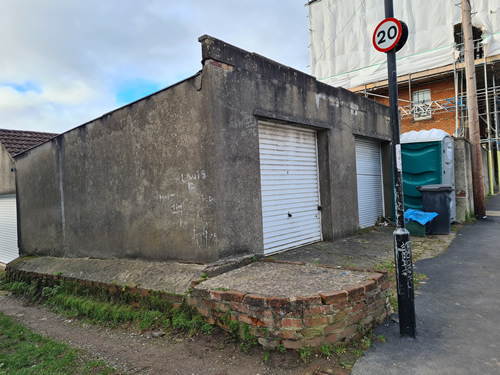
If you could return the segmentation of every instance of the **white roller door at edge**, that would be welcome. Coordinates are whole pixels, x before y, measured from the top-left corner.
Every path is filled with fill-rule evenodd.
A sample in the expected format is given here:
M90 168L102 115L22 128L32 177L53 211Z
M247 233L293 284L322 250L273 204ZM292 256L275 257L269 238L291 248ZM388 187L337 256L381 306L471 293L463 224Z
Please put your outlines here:
M259 142L261 177L264 247L265 254L289 249L322 240L320 211L317 209L320 204L318 174L317 148L316 131L295 127L274 124L259 121Z
M18 256L17 231L16 199L14 195L0 195L0 263L7 263L17 258Z
M376 141L363 138L356 138L355 144L356 158L357 182L358 201L359 227L363 228L375 225L378 218L384 216L384 210L382 182L381 161L380 143Z

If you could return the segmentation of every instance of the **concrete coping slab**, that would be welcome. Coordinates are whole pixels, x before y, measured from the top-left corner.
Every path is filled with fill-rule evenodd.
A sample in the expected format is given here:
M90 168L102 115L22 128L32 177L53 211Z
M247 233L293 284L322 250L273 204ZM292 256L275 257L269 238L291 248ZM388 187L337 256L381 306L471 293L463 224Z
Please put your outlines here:
M387 272L383 271L343 268L266 259L203 281L194 287L188 300L189 304L197 309L207 322L217 325L234 334L237 327L241 338L245 340L245 330L258 338L258 342L266 348L272 348L282 344L285 348L298 350L308 346L317 348L326 343L337 343L359 338L386 317L390 308L387 296L387 290L389 286Z
M8 268L24 272L48 275L60 275L64 277L96 282L104 284L134 287L150 290L163 291L170 293L182 295L188 291L193 280L199 279L201 274L205 272L206 265L171 262L150 262L135 260L113 259L71 258L45 257L24 257L9 263Z
M298 297L306 297L329 292L333 290L341 290L348 289L356 285L361 285L369 280L381 276L376 271L370 272L346 268L329 267L300 263L260 261L228 272L209 279L196 286L196 289L205 290L236 290L240 292L255 293L265 296L272 296L289 298Z

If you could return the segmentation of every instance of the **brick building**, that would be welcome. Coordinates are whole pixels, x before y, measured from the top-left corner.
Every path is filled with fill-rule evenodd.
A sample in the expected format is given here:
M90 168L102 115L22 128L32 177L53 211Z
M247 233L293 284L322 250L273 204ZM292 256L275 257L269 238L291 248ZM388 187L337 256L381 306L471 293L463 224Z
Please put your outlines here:
M407 43L397 54L399 98L401 121L401 132L441 129L457 138L468 138L467 101L463 35L460 6L446 0L433 1L432 12L420 2L401 0L394 5L395 18L404 21L408 26L409 33ZM336 86L340 86L384 104L389 104L386 55L374 49L372 42L373 32L380 21L385 18L383 2L313 0L308 3L309 9L311 64L312 75L320 81ZM489 181L486 193L490 192L498 177L500 154L498 144L498 129L500 101L500 50L500 3L486 0L471 0L474 46L481 140L485 156L488 160L485 177Z

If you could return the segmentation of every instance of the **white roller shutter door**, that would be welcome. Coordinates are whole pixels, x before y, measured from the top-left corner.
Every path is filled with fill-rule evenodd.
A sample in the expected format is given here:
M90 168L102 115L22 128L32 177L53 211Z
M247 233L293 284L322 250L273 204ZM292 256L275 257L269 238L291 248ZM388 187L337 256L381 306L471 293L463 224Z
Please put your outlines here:
M320 212L317 208L320 204L316 131L312 130L263 122L259 122L259 140L261 179L263 220L264 253L267 254L300 246L322 240Z
M380 147L380 143L376 141L364 138L356 138L355 144L356 154L357 183L358 201L359 227L363 228L375 225L378 218L384 216L384 209L382 181L381 154Z
M7 263L17 258L18 256L17 231L17 223L16 200L15 195L0 195L0 263Z

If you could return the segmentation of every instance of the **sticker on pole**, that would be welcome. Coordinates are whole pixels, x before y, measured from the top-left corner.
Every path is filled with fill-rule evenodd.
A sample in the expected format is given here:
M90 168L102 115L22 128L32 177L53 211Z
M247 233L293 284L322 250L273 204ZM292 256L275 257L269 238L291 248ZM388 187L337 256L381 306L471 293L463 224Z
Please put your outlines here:
M403 27L400 21L394 18L388 18L379 23L379 24L376 28L373 35L373 44L376 49L381 52L387 52L395 48L401 38L403 31Z

